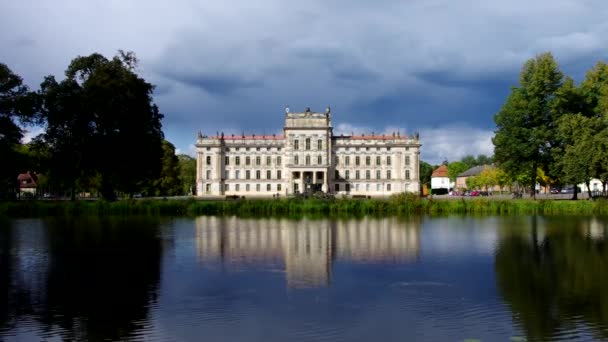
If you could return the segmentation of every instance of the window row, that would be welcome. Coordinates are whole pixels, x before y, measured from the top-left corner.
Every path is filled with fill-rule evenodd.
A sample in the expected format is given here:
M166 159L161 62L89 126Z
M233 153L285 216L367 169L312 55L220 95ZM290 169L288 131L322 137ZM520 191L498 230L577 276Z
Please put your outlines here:
M374 159L370 156L365 156L364 158L360 156L354 156L354 166L360 166L363 159L366 166L372 166L372 161L374 161L374 166L378 166L382 164L382 157L377 155ZM340 165L342 161L348 167L351 163L351 156L345 156L341 158L336 156L335 163L336 165ZM386 156L385 161L388 166L392 165L392 160L391 156ZM406 166L410 166L410 156L405 156L404 162Z
M307 150L311 150L311 139L307 137L304 141L304 149ZM316 150L323 150L323 140L320 139L316 141ZM293 141L293 144L294 150L300 150L300 141L296 139L296 140Z
M244 170L244 172L241 170L236 170L232 171L226 170L225 171L223 179L262 179L262 174L263 176L262 170ZM282 179L282 170L276 170L276 178L272 178L272 171L267 169L265 173L266 177L263 179ZM206 170L206 179L211 179L211 170Z
M334 188L335 192L343 191L350 192L351 190L351 183L347 183L342 185L340 184L335 184ZM376 184L375 189L378 192L385 191L390 192L391 190L391 184ZM365 191L369 192L373 189L372 188L371 184L365 184ZM362 187L363 186L359 184L355 184L355 191L360 191ZM385 188L383 188L383 185L385 185Z
M351 179L351 174L350 170L344 170L342 174L339 170L335 170L334 179L341 179L342 177L345 179ZM365 170L364 177L368 180L372 179L372 174L371 170ZM362 174L360 170L355 170L354 175L354 179L362 179L361 176ZM376 170L374 174L376 179L383 179L381 170ZM386 170L385 177L384 179L392 179L392 174L391 170ZM406 169L406 179L409 179L410 175L410 171Z
M265 165L269 166L272 165L272 156L267 156L263 158L262 156L258 156L252 157L248 156L244 157L238 156L233 157L225 156L224 161L224 165L231 165L231 161L234 162L234 165L241 165L242 160L244 163L244 165L252 165L252 162L258 166L262 165L262 161L265 161ZM275 159L275 165L280 166L282 165L282 157L278 155ZM206 165L211 165L212 161L211 160L211 156L206 156Z
M231 188L231 184L224 184L224 191L228 192L229 191L233 191L231 190L238 192L242 190L241 184L233 184L233 188ZM265 188L266 192L270 192L274 190L272 184L266 184ZM260 184L255 184L255 191L257 192L261 192L262 190L262 185ZM278 192L282 191L282 184L276 184L274 191ZM245 184L243 188L244 188L244 191L249 192L252 188L250 184ZM206 191L210 193L210 184L206 184Z
M323 159L321 155L315 156L317 157L312 159L310 155L306 155L304 159L304 164L299 164L301 163L300 158L300 156L296 155L293 158L293 164L296 165L307 165L305 166L312 165L323 165ZM316 164L311 164L311 161L316 161Z

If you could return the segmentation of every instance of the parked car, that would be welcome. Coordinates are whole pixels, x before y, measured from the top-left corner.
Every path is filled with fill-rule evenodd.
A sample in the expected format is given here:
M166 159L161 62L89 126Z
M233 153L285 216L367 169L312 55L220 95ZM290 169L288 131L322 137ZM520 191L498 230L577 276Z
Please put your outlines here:
M553 188L551 188L550 191L551 194L558 194L560 193L560 189L555 187Z
M574 193L574 186L567 186L563 188L562 188L560 192L560 193L565 194L570 194Z

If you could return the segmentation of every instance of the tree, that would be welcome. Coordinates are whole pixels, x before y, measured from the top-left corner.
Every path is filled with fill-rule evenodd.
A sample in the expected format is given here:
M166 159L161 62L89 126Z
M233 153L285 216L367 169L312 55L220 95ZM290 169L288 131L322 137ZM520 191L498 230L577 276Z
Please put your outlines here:
M179 167L178 158L175 154L175 149L174 145L163 139L162 148L163 148L162 165L160 176L153 184L154 185L153 190L156 196L172 196L182 194L182 185L179 178Z
M23 131L18 125L18 121L22 122L30 122L34 119L37 106L37 99L34 93L31 93L23 83L21 77L15 74L4 64L0 63L0 156L2 156L2 167L0 167L0 192L12 191L16 185L16 179L19 172L24 171L22 168L23 164L19 157L18 149L23 137Z
M430 188L431 178L433 171L436 167L435 167L428 163L424 161L420 161L420 177L421 185L427 185L428 188Z
M598 162L597 156L607 153L601 149L605 145L601 139L605 138L605 135L596 135L596 132L604 130L602 125L604 118L586 117L581 114L567 115L561 118L559 124L559 130L566 144L563 157L560 159L564 181L576 185L584 182L589 190L590 179L596 176L600 166L594 163ZM575 190L573 199L576 199L577 190L575 185Z
M458 175L466 171L471 167L465 163L461 161L457 161L448 164L448 176L453 182L457 177Z
M182 186L182 194L188 195L193 194L193 190L195 186L196 182L196 160L190 156L183 154L177 156L178 160L179 172L179 179ZM429 183L430 181L430 175L429 177Z
M63 176L67 185L74 190L77 179L98 176L100 192L105 199L113 200L116 196L116 191L131 193L136 192L159 177L163 152L161 124L162 115L152 100L152 92L155 87L138 76L135 72L137 61L133 54L120 51L119 55L109 60L97 53L84 57L77 57L71 62L66 71L66 79L59 83L51 76L47 77L41 88L41 93L44 99L44 116L47 121L47 131L44 135L44 139L50 146L55 176L67 171Z
M526 181L525 185L533 189L536 177L537 168L541 167L546 171L551 170L554 163L553 158L555 154L552 150L558 143L559 138L556 129L557 121L562 113L554 110L554 102L556 93L563 83L563 75L553 57L550 53L544 53L529 60L525 63L520 74L519 86L511 88L511 93L500 111L496 114L494 119L497 126L496 134L493 140L495 147L495 159L507 173Z

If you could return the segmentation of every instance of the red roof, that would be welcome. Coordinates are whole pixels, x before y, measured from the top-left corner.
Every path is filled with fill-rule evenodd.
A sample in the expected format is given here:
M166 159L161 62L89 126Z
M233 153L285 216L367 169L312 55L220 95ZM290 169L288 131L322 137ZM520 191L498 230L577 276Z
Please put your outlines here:
M18 175L17 179L19 183L19 187L22 188L36 188L37 184L37 175L28 171L29 172L23 173Z
M446 165L444 164L443 164L433 171L431 178L432 177L448 177L448 169Z

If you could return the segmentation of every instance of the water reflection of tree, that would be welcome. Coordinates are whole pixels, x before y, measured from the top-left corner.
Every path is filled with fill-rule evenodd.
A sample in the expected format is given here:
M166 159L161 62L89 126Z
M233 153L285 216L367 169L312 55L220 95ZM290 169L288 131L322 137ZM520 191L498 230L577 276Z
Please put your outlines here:
M11 304L16 306L15 312L9 312L8 315L19 315L19 311L28 312L39 322L47 333L60 331L63 339L78 340L124 340L134 335L145 323L150 307L154 302L160 277L160 263L162 248L158 230L158 222L136 220L110 219L46 220L46 241L38 243L46 243L48 247L48 264L46 280L42 287L29 287L29 291L39 291L43 293L31 293L26 297L38 299ZM17 279L16 271L11 270L12 277Z
M603 339L608 338L608 296L604 293L608 287L608 275L605 271L608 260L608 254L603 237L604 225L601 236L589 234L591 229L597 229L598 220L577 218L573 220L553 219L543 220L532 218L526 233L503 229L504 236L500 239L496 256L496 267L498 287L504 299L510 306L530 340L547 340L560 331L566 330L581 321L587 324L596 336ZM544 231L544 236L539 237L539 230Z

